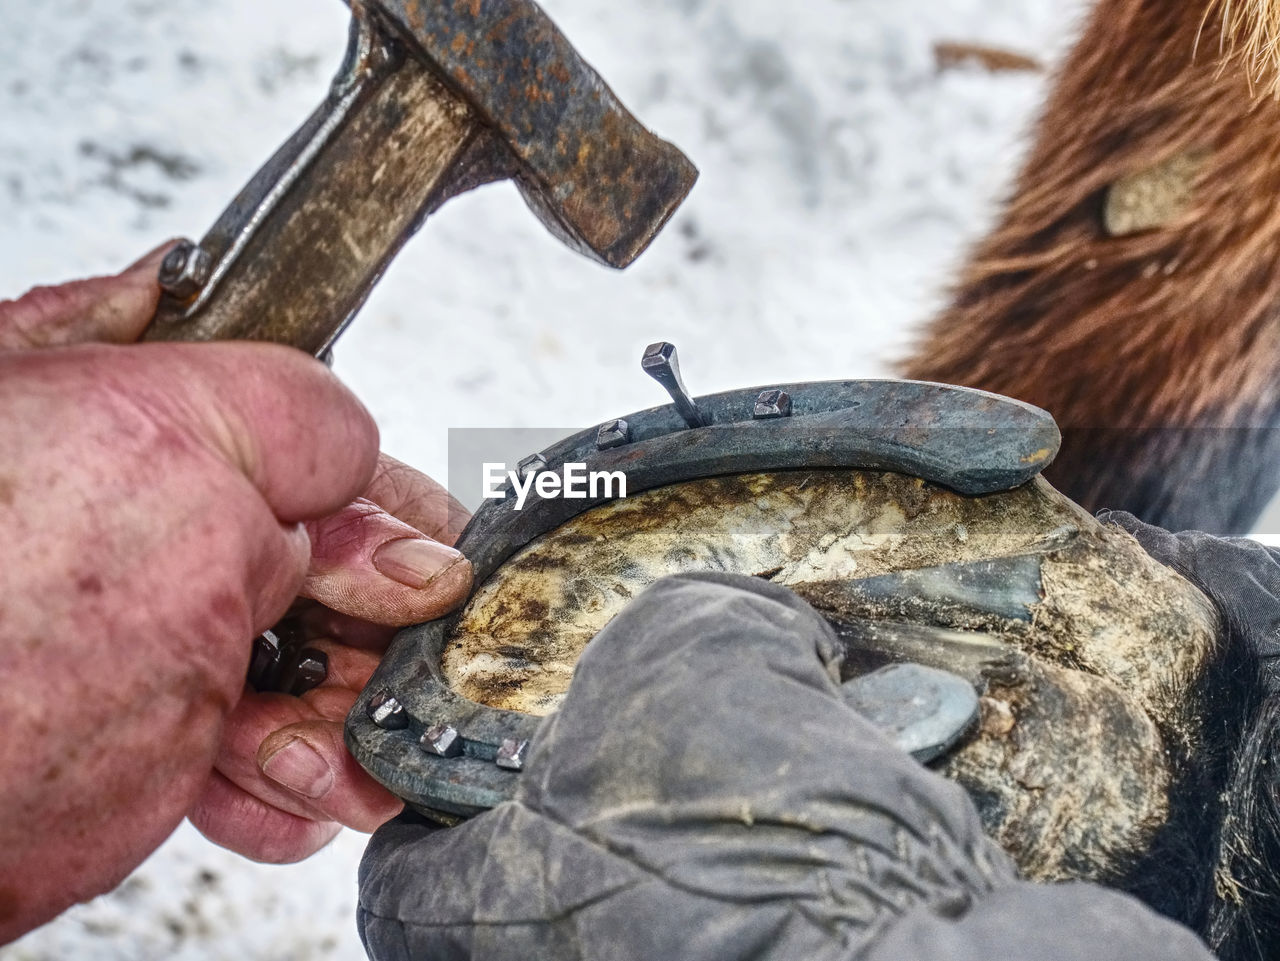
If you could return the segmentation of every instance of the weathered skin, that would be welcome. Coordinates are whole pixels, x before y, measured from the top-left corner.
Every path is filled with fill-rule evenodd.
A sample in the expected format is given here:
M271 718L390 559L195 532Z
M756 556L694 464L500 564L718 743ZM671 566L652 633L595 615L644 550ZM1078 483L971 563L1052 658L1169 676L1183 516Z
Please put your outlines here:
M1040 556L1040 595L1028 622L937 605L911 615L939 626L990 633L1008 652L988 669L979 734L940 766L974 795L987 827L1033 879L1107 879L1147 848L1169 813L1175 763L1197 736L1199 719L1195 686L1218 645L1217 617L1207 599L1181 577L1153 561L1125 532L1102 526L1040 479L1005 494L970 499L901 475L845 471L813 471L707 479L653 491L596 509L525 547L481 588L467 608L445 656L444 671L463 694L491 705L543 715L559 704L579 655L591 637L649 583L677 571L712 570L759 574L791 587L834 620L902 618L892 602L854 602L840 586L851 579L934 565L1031 554Z
M292 349L248 344L130 346L155 309L157 255L118 276L41 289L0 306L0 707L0 943L7 942L71 904L110 890L187 816L212 840L260 860L297 860L324 846L344 823L371 831L402 804L365 775L342 745L341 724L394 629L385 626L439 616L466 595L471 571L460 555L426 535L451 540L447 494L425 478L377 452L377 431L367 413L322 365ZM330 660L330 680L302 698L246 691L244 681L252 637L279 617L302 592L309 627Z

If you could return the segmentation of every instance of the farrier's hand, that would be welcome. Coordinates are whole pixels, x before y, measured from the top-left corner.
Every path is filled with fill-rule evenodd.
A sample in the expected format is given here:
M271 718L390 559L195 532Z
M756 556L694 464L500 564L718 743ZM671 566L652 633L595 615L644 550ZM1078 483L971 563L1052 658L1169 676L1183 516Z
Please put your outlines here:
M130 342L155 310L155 256L125 275L40 291L0 309L0 694L0 943L71 904L109 888L158 844L194 804L208 831L249 807L261 815L236 846L260 857L302 857L332 828L298 828L328 818L320 804L300 816L280 814L290 800L259 807L209 781L211 765L235 753L220 743L225 718L241 700L250 639L281 616L301 590L363 616L395 621L441 611L466 591L470 570L441 547L378 549L386 543L427 540L355 496L438 498L377 457L377 432L364 410L321 366L295 351L259 345L71 346L90 340ZM323 756L338 765L319 710L303 714ZM330 626L374 647L383 639L340 619ZM359 682L341 652L331 690ZM227 735L242 737L251 726L237 710ZM283 818L296 829L282 844L276 835Z
M247 692L230 717L210 784L189 817L213 841L258 860L282 862L302 859L328 843L343 825L368 833L399 812L403 803L375 782L350 756L343 741L344 720L398 627L440 617L464 598L472 580L469 563L450 547L466 514L434 481L383 454L361 498L328 517L306 524L312 544L311 566L299 594L312 600L295 606L309 638L308 646L325 651L329 662L328 681L299 698L281 694Z

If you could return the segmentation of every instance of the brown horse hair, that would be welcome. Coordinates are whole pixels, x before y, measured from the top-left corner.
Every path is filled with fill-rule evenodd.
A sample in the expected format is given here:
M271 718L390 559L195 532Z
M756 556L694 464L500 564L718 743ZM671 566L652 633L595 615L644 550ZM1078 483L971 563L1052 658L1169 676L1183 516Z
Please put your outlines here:
M929 325L901 370L907 377L968 385L1016 397L1050 410L1064 430L1064 448L1048 479L1089 508L1122 507L1161 525L1233 532L1248 529L1280 480L1280 382L1280 99L1265 94L1280 88L1280 0L1212 0L1210 7L1173 0L1101 0L1059 72L1014 191L994 229L973 249L948 305ZM1190 157L1186 202L1156 227L1112 236L1104 225L1104 209L1113 183Z
M1211 0L1204 19L1215 17L1220 26L1218 48L1224 65L1236 59L1243 66L1245 75L1251 84L1273 95L1280 94L1280 0Z

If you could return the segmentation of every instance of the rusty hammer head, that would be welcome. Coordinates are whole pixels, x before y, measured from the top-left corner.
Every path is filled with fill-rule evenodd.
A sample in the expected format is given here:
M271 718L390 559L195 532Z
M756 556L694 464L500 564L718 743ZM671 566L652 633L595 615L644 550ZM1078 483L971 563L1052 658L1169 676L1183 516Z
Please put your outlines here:
M679 150L648 131L626 110L533 0L349 0L353 15L352 41L328 99L239 194L199 245L188 243L174 251L160 272L166 294L146 338L156 340L262 339L291 344L321 355L350 321L399 249L432 211L456 194L494 179L514 177L529 205L561 240L606 265L624 268L646 248L691 189L698 172Z
M531 0L369 0L394 24L404 41L473 106L520 162L516 178L526 199L551 230L585 254L613 267L625 267L645 249L692 187L698 172L678 149L652 134L623 106L593 68L586 63L540 7Z

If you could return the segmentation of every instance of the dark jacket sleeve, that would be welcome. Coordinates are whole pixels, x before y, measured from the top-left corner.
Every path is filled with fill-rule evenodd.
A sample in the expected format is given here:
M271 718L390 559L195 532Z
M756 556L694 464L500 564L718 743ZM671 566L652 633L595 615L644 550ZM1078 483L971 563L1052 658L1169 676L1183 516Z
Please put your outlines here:
M726 575L687 575L661 581L635 601L588 646L562 708L543 723L514 801L454 829L435 831L407 817L380 829L370 844L361 872L359 922L370 956L379 961L478 959L485 961L653 961L759 961L1028 959L1034 961L1116 958L1177 961L1212 957L1194 936L1123 895L1086 885L1038 886L1019 881L1007 857L985 836L968 796L894 747L839 697L836 642L826 622L793 593L758 579Z

